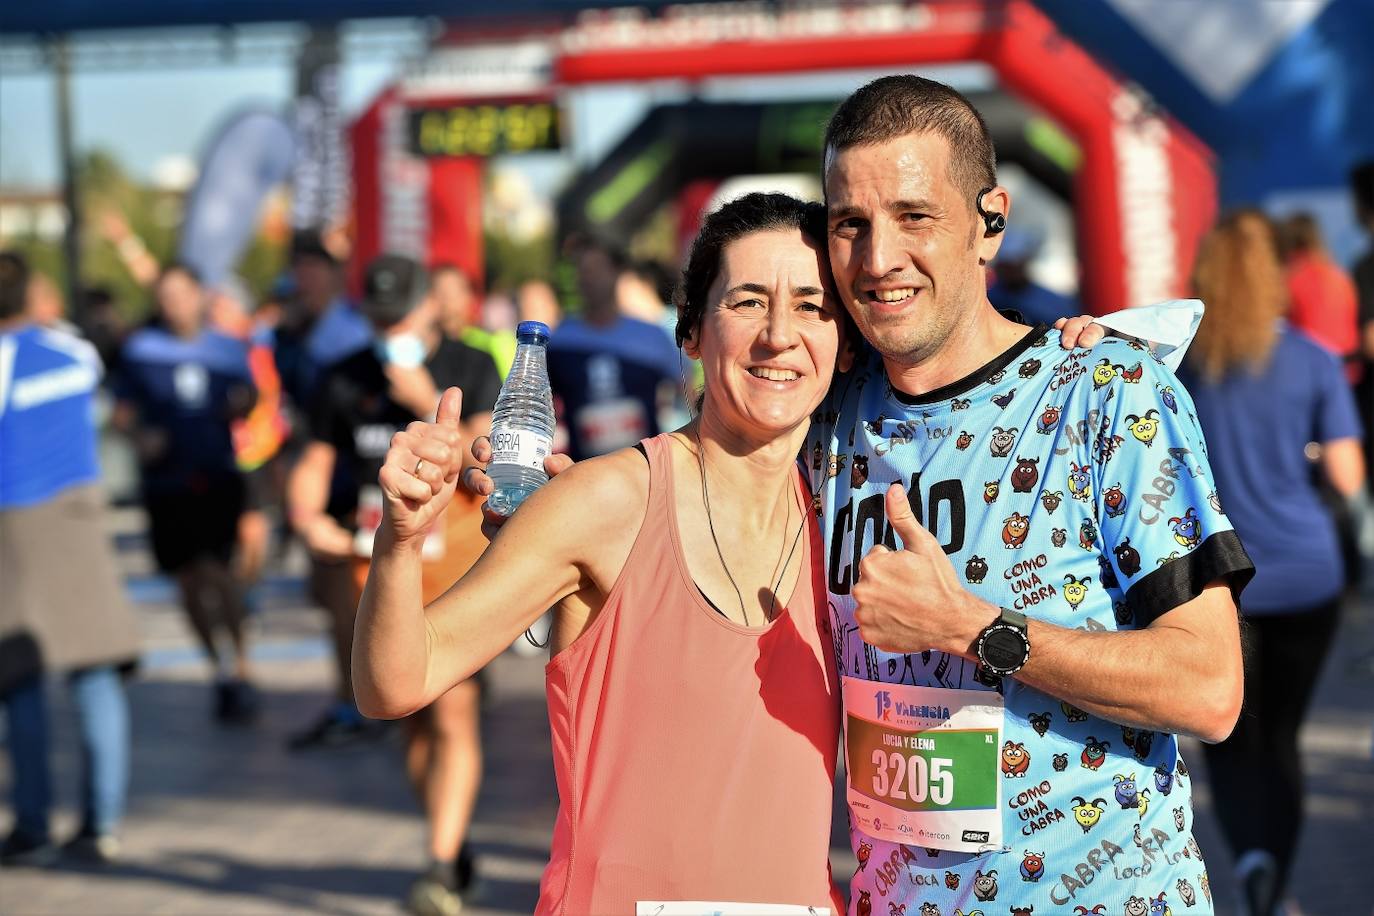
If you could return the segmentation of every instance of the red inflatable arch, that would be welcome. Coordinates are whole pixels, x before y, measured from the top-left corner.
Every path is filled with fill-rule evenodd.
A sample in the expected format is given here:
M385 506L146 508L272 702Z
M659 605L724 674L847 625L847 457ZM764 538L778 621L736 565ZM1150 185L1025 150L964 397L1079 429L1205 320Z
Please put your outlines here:
M1027 0L952 0L936 3L764 9L754 5L715 4L669 7L656 17L637 10L617 9L584 14L575 25L552 36L554 81L558 86L806 72L854 68L902 71L926 65L979 61L991 66L1005 88L1047 113L1078 143L1082 156L1075 180L1074 206L1083 302L1095 313L1186 295L1194 250L1216 214L1216 183L1210 150L1173 119L1158 111L1139 90L1122 82L1065 36ZM359 178L359 241L369 237L364 224L389 218L377 210L377 172ZM381 128L375 107L355 126L354 140L372 148L354 151L359 166L377 166L374 138ZM453 240L432 240L454 252Z

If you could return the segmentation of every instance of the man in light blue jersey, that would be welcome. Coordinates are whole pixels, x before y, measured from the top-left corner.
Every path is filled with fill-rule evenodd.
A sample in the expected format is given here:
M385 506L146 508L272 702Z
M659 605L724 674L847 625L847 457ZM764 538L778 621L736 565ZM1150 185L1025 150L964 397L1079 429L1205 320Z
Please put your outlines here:
M824 173L832 268L838 292L868 344L814 422L808 453L820 495L834 644L843 681L851 838L859 865L851 881L851 913L1089 913L1210 912L1210 889L1191 829L1190 778L1178 751L1177 734L1217 742L1233 728L1241 702L1241 664L1235 596L1254 570L1214 497L1203 441L1186 392L1145 346L1116 341L1064 352L1057 331L1010 322L989 304L984 278L1010 214L1011 198L996 182L992 146L982 118L957 91L917 76L895 76L869 83L839 106L827 130Z

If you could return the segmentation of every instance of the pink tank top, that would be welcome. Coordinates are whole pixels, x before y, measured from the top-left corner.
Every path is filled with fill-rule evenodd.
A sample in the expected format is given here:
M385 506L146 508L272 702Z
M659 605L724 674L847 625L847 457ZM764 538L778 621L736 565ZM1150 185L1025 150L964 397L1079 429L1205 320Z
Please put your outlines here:
M546 666L546 691L560 804L537 914L632 914L637 902L685 900L809 905L843 913L842 901L831 880L828 861L834 768L839 732L838 682L829 636L818 527L808 520L802 546L802 570L790 600L767 626L748 628L729 621L710 606L690 578L678 534L668 436L644 440L650 467L648 507L643 526L600 614L580 637ZM799 500L809 510L809 497L798 474Z

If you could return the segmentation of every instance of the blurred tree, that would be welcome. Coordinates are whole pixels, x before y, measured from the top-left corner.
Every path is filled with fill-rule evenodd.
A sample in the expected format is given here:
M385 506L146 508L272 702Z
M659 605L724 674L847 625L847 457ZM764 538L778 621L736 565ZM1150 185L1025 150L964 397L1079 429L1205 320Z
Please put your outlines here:
M138 184L110 152L94 148L78 159L78 192L82 197L84 221L82 239L82 285L89 287L102 286L110 290L122 315L137 322L151 313L151 300L143 284L130 272L117 247L117 239L132 232L158 266L166 264L175 257L185 193ZM286 253L282 239L259 232L243 255L238 271L255 295L261 296L284 267ZM23 252L35 269L49 275L61 286L65 284L66 268L59 239L47 240L31 235L10 239L6 243Z
M627 246L629 257L639 261L654 261L675 272L679 268L682 252L678 251L677 231L678 221L678 208L675 201L667 201L655 212L634 235Z
M551 232L520 239L500 230L488 227L484 232L486 275L485 287L492 291L512 291L528 280L550 281L553 275L555 258L555 241Z

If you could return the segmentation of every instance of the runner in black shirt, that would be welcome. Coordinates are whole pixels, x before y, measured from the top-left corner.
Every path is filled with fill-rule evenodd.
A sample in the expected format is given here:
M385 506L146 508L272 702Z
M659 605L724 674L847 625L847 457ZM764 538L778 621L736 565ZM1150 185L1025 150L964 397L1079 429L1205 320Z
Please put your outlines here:
M392 435L416 419L432 419L440 394L449 386L459 386L464 392L463 420L469 423L476 414L489 415L500 389L500 379L490 355L459 341L433 333L433 346L421 365L407 366L402 362L384 362L376 347L363 350L333 366L323 379L309 417L312 442L329 444L339 460L349 462L355 480L362 482L359 493L375 485ZM413 348L416 355L425 354L420 336L402 332L400 347ZM356 492L351 506L344 506L356 513L358 506ZM417 408L430 405L422 415Z
M383 255L366 269L363 311L377 332L374 344L332 366L321 379L310 412L310 439L289 481L288 502L292 523L317 558L352 559L355 574L349 612L333 622L342 696L351 704L350 658L354 618L382 505L377 478L393 435L417 419L433 420L443 389L458 385L464 392L463 420L464 436L486 435L501 380L489 354L441 335L432 303L425 298L424 270L414 261ZM433 866L412 891L413 910L449 912L454 894L470 883L472 867L462 843L480 779L477 683L469 680L410 718L407 767L427 813ZM486 545L480 533L480 499L456 502L426 541L425 600L432 600L465 571ZM344 505L330 505L329 483L338 463L345 464L359 485ZM323 743L348 741L349 723L337 719L324 726L334 734Z
M325 372L335 363L371 346L374 330L343 293L343 268L317 232L307 230L296 233L291 245L289 289L282 290L282 314L273 335L274 358L284 397L282 403L293 433L283 449L285 463L294 467L309 441L308 413ZM315 550L309 559L308 596L334 623L335 650L345 653L351 639L351 622L355 600L351 557L332 557ZM287 747L294 751L337 746L379 733L365 728L347 687L347 670L340 671L340 697L315 721L288 736ZM343 519L356 495L357 485L346 462L335 462L328 486L327 509L337 519Z

